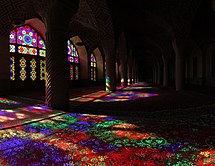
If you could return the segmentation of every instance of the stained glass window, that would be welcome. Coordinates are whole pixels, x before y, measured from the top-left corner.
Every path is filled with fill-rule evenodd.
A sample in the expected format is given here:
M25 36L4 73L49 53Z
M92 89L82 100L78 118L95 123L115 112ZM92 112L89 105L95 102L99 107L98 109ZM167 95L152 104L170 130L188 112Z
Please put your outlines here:
M92 53L90 58L91 58L90 66L91 66L90 70L91 78L92 81L96 81L96 61L94 53Z
M11 43L10 48L10 52L14 52L13 53L17 50L15 50L15 45L12 45Z
M40 80L45 80L46 64L45 60L40 60Z
M70 64L70 80L74 80L74 71L73 66L74 65Z
M23 82L26 78L26 59L23 57L22 57L19 62L20 62L20 78Z
M9 39L10 37L10 43L12 44L16 44L16 40L17 36L16 29L15 29L11 31L10 34Z
M15 80L15 58L12 56L10 59L10 80Z
M45 59L46 55L46 48L45 43L41 36L32 28L28 25L23 25L25 26L21 26L14 29L10 32L10 57L11 55L10 66L11 80L15 80L16 78L15 77L19 76L22 81L29 79L33 81L35 81L37 78L41 80L45 80L46 79L45 75L46 71L46 63ZM68 51L68 60L70 64L70 79L73 80L78 80L79 78L79 58L77 50L70 40L69 39L67 43ZM16 66L15 65L19 65L20 70L15 70ZM15 57L17 60L17 64L15 62ZM29 70L31 71L26 71Z
M25 26L21 26L14 29L10 32L10 46L9 44L10 52L10 58L11 56L10 63L10 76L11 80L15 80L17 78L15 77L20 77L21 80L24 81L28 79L34 81L38 78L40 78L40 80L45 80L45 64L46 48L45 43L42 37L32 28L28 25L23 25ZM20 70L17 69L15 72L16 65L19 65ZM15 57L17 61L17 63L15 63L15 62Z
M31 28L29 28L31 27L27 25L25 26L24 26L17 28L17 44L24 45L28 46L37 47L37 33Z
M33 58L30 62L30 76L31 80L35 81L36 77L37 77L36 74L36 60Z
M41 36L39 34L38 36L38 48L46 49L45 43Z
M79 80L79 58L78 53L75 47L71 42L69 39L67 43L68 51L68 60L70 64L70 80Z
M18 46L18 53L23 54L33 55L37 55L37 49L35 48L26 47L22 46Z

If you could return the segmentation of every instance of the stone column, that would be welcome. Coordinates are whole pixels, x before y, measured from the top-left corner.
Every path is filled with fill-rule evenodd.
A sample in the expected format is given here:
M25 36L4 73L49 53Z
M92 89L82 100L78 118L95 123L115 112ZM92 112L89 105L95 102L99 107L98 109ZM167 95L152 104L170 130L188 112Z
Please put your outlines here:
M128 67L128 85L131 85L132 83L132 66L130 64Z
M130 50L128 56L128 85L131 85L132 83L132 65L133 61L132 56L132 50Z
M10 63L9 46L9 33L8 35L2 36L0 38L0 95L7 95L9 91L10 87Z
M127 61L128 56L127 49L125 34L123 33L121 33L119 37L118 45L118 49L120 64L120 70L121 82L121 86L126 87L128 83L128 76Z
M136 63L135 65L135 59L133 60L132 69L132 84L136 83L136 71L135 73L136 69L136 65L135 67Z
M154 83L157 84L158 84L158 71L157 73L158 69L157 71L157 65L154 65Z
M128 79L127 72L128 72L127 68L127 64L123 61L121 61L120 66L119 70L120 69L121 82L121 86L126 87L128 83L127 81Z
M161 66L158 61L157 66L157 84L160 85L161 83Z
M119 76L120 78L119 69L119 64L120 63L116 62L116 79L118 84Z
M106 91L108 92L115 91L116 89L116 68L115 49L114 41L112 40L108 40L106 41L102 41L104 51L105 55L106 65L106 74L105 78L106 82Z
M168 86L168 63L167 59L163 58L163 86L166 87Z
M47 30L46 35L46 45L47 49L46 62L46 92L45 96L46 104L54 109L69 110L69 64L67 58L67 41L69 38L68 34L69 28L69 23L72 15L76 13L77 9L78 9L79 1L62 0L58 0L51 3L49 9L46 15L46 26Z
M155 78L155 67L154 65L152 69L153 71L152 75L153 73L153 80L152 81L154 85L156 81L155 80L156 76Z
M182 50L183 50L182 46L177 42L176 41L175 39L172 44L173 44L173 46L175 53L175 83L176 91L178 91L183 90L184 86L184 59Z

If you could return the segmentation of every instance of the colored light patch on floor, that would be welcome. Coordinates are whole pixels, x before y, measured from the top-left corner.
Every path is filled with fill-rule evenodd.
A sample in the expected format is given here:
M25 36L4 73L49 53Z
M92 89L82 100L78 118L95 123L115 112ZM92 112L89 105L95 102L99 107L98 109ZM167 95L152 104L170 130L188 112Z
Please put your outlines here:
M17 101L16 101L5 98L0 98L0 103L11 105L18 105L22 103Z
M150 142L145 146L139 146L138 142L149 139L150 133L146 139L145 134L139 136L139 138L133 137L129 138L129 134L135 134L130 131L131 128L139 128L136 126L111 117L104 116L73 114L65 114L50 119L28 124L15 129L19 130L16 132L10 129L0 131L0 160L2 165L16 165L23 164L32 165L37 164L41 165L50 164L65 164L84 165L88 164L105 165L121 165L122 163L120 159L125 163L129 164L142 163L143 156L134 153L137 149L145 151L150 148L146 146L151 146ZM123 133L119 134L113 131L111 127L128 132L123 135ZM48 129L51 133L44 135L44 129ZM162 145L168 141L160 142L158 140L156 145ZM167 152L161 152L166 156L163 160L168 156ZM38 134L41 136L36 137L34 136ZM129 161L127 157L130 157ZM160 150L154 149L156 151Z
M134 87L136 86L132 87L134 86L130 87L123 88L123 90L139 90L148 89L152 89L152 87Z
M129 121L103 115L104 116L71 113L61 115L37 122L27 124L11 129L0 130L0 163L2 166L7 165L112 165L116 166L121 165L160 165L164 166L169 165L213 165L215 156L214 146L207 150L201 149L199 145L194 142L189 142L189 139L181 139L181 133L177 131L177 127L172 125L172 129L176 131L174 132L169 128L170 133L162 132L162 136L150 131L155 131L162 130L161 125L155 125L153 121L144 122L146 120L129 120ZM150 128L143 127L147 124L149 124ZM174 137L176 139L169 138L169 134ZM187 130L187 134L189 135L191 131Z
M135 100L140 98L153 97L158 96L158 94L148 93L144 93L132 91L123 92L119 91L112 93L108 95L106 95L106 96L99 99L94 100L93 102L109 102L124 101Z
M134 84L131 86L138 87L145 87L150 85L145 82L139 82Z
M85 102L89 102L94 100L98 98L100 98L110 93L108 92L103 91L100 91L93 93L81 96L82 97L73 98L69 100L72 101Z
M32 121L38 121L38 120L50 117L55 116L59 114L63 114L64 112L56 110L52 110L47 107L48 106L40 105L36 105L32 106L29 106L12 109L4 109L0 110L0 129L2 129L14 126L23 124L24 123L28 123Z

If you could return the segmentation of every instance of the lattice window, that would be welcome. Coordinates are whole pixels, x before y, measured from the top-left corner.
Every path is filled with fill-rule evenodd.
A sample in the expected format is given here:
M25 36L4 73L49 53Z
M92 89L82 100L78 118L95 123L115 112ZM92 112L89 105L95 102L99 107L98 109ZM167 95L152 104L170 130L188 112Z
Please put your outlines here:
M44 80L45 76L45 67L43 64L45 64L46 48L45 43L41 36L32 28L28 25L23 25L25 26L21 26L14 29L10 32L10 46L9 44L10 51L10 58L11 56L10 63L10 79L13 81L17 79L16 77L20 76L21 81L30 80L35 81L38 77L40 80ZM15 65L19 65L20 69L19 71L18 68L17 69ZM40 61L41 59L43 63L42 65ZM16 58L17 62L16 64L15 60ZM43 67L41 70L41 64ZM33 60L32 56L34 56Z
M12 57L10 57L10 78L11 80L15 80L15 59L12 55Z
M79 80L79 58L78 53L75 47L71 42L69 39L67 43L68 51L68 60L70 64L70 80Z
M94 53L92 53L90 58L91 60L90 68L91 78L92 81L96 81L97 74L96 73L96 61Z

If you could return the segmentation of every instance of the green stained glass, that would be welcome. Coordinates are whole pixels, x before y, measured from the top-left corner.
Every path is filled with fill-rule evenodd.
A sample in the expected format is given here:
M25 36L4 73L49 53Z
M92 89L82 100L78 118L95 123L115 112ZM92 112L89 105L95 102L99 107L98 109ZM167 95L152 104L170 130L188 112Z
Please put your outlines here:
M30 77L32 81L35 81L37 76L35 75L37 74L36 71L36 60L33 58L30 62L30 71L31 69L30 73Z

